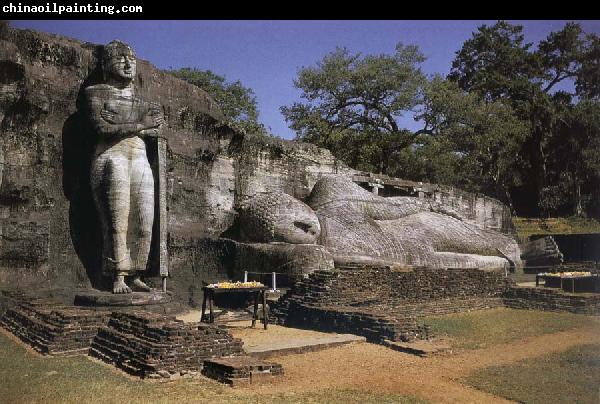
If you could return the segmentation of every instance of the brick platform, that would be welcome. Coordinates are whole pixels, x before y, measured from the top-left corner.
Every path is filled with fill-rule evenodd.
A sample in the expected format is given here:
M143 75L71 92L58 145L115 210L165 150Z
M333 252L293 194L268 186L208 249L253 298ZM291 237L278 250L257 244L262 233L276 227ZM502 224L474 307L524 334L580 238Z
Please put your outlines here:
M0 325L43 354L62 355L90 354L112 364L134 375L153 378L178 376L200 372L206 359L224 356L243 355L242 341L231 336L227 330L218 326L201 323L184 323L171 316L141 311L122 311L114 312L62 305L52 300L33 298L22 293L2 291L0 295Z
M600 315L600 294L584 293L568 293L559 289L538 287L512 287L506 293L504 299L504 303L506 307L518 309L531 309L549 311L559 311L590 315Z
M0 319L0 325L43 354L68 356L87 353L99 327L104 326L107 322L109 313L90 310L69 306L64 306L52 300L31 298L21 293L3 292L3 302L4 311Z
M223 383L232 385L233 387L266 382L272 380L276 377L283 375L283 369L281 365L273 362L268 362L249 356L241 356L239 357L213 359L204 361L204 368L202 372L205 376L215 379Z
M439 269L421 268L398 270L385 266L346 266L333 271L317 271L293 287L275 306L272 313L278 323L287 326L314 329L319 331L351 333L364 336L371 342L381 343L385 340L400 341L432 338L430 330L419 319L429 315L439 315L470 310L503 306L502 295L509 287L511 283L501 272L472 269Z
M205 359L217 357L243 354L242 341L231 336L226 329L214 325L202 323L185 323L173 317L139 311L141 312L113 312L107 325L99 330L90 350L90 354L112 364L136 376L153 378L177 376L192 372L201 372Z

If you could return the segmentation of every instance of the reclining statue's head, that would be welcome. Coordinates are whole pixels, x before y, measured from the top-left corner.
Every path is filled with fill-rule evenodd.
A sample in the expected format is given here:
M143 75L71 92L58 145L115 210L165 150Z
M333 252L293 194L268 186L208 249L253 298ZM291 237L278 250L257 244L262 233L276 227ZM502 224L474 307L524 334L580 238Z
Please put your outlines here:
M129 83L135 78L136 72L136 58L132 49L126 44L118 40L114 40L105 46L102 59L102 66L105 80L115 80L121 82Z
M257 242L284 242L294 244L314 244L319 236L321 231L319 221L314 211L307 205L295 198L282 192L266 192L255 195L242 204L240 211L240 227L242 236L245 240Z

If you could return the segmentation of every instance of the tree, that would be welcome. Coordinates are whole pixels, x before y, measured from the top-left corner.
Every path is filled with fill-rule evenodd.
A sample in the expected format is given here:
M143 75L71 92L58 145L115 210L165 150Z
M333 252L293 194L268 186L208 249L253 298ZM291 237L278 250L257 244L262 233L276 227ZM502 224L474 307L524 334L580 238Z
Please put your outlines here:
M516 116L512 108L500 101L487 102L474 93L467 93L461 90L455 82L447 81L436 75L425 88L423 108L417 119L422 119L425 124L424 129L418 132L420 139L426 139L420 152L426 154L429 149L433 149L436 157L436 165L445 171L450 170L455 174L450 178L447 173L434 173L432 180L456 185L471 191L480 192L499 198L512 205L510 192L512 188L520 184L519 168L524 164L520 154L520 150L530 128ZM446 162L440 166L439 160ZM446 176L446 181L440 180Z
M466 91L475 92L488 101L492 101L504 98L508 98L515 101L525 100L531 95L532 81L539 73L539 62L530 51L532 43L524 43L524 36L522 32L522 26L515 26L501 21L491 27L482 25L470 40L465 41L452 64L452 68L448 78L453 81L457 82L460 88Z
M330 148L333 153L354 167L386 173L390 163L399 151L411 145L414 139L410 132L400 127L399 118L419 104L421 89L425 79L418 65L425 59L415 46L405 46L399 43L393 55L369 55L353 54L344 48L339 48L322 59L316 66L302 68L293 84L303 92L301 96L305 101L280 108L291 129L297 132L297 139Z
M549 157L554 169L551 173L551 184L545 192L551 194L557 194L563 198L548 198L547 206L543 206L548 211L571 212L579 216L583 216L586 208L592 208L594 201L583 196L586 195L598 197L598 186L600 178L600 118L600 102L592 99L586 99L575 105L564 104L564 108L560 111L561 117L550 142L551 153Z
M183 68L176 70L171 70L167 72L204 90L215 100L220 107L226 119L231 122L242 128L249 133L264 135L268 134L264 125L258 121L259 113L256 98L252 89L243 86L239 80L234 82L227 82L225 77L216 74L209 70L201 70L194 68Z
M581 67L578 72L576 83L577 94L585 98L589 98L600 99L600 39L596 34L586 35L586 50L585 57L582 58Z
M557 194L547 191L554 189L558 190L554 173L558 171L550 157L553 152L550 148L553 138L562 127L564 100L572 106L578 97L597 97L600 92L598 88L600 52L600 43L595 35L585 35L578 24L568 23L561 31L550 33L545 40L540 41L538 48L534 50L531 43L525 43L521 26L509 24L501 21L490 27L481 26L457 53L448 78L457 83L462 90L475 93L487 102L501 101L511 106L517 117L529 126L530 132L520 152L528 162L526 171L521 172L526 180L522 189L517 192L521 194L521 208L531 215L540 208L550 213L553 206L561 205L556 200ZM563 91L557 96L557 85L567 80L575 81L575 93L569 94Z

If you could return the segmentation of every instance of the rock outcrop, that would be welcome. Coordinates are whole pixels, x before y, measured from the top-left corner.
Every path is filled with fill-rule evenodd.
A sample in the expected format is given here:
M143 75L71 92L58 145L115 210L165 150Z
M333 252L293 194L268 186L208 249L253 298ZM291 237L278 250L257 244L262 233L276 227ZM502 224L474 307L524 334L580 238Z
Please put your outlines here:
M82 114L83 89L101 81L98 61L103 47L45 33L12 29L3 25L0 31L0 221L0 287L51 288L64 291L65 299L69 299L76 287L86 287L99 275L101 234L89 184L90 161L95 139ZM202 90L165 73L143 60L138 60L136 84L142 98L163 105L166 123L163 134L168 140L167 194L170 267L172 276L169 286L184 301L194 300L203 280L228 277L221 253L218 237L236 225L237 208L247 199L260 192L278 190L301 199L305 197L322 173L352 172L327 151L311 145L245 134L223 123L222 115L214 101Z

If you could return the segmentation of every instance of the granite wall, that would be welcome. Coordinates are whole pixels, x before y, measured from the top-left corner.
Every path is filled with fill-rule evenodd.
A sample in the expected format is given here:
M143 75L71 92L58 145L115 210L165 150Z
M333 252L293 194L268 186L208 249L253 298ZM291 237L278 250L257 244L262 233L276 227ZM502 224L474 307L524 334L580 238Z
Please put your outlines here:
M512 220L512 216L509 208L501 202L496 199L480 194L470 193L454 187L444 186L438 186L432 197L435 201L456 211L463 217L482 228L494 230L507 234L513 235L516 233Z

